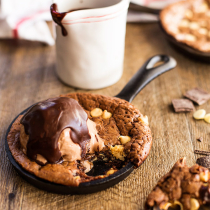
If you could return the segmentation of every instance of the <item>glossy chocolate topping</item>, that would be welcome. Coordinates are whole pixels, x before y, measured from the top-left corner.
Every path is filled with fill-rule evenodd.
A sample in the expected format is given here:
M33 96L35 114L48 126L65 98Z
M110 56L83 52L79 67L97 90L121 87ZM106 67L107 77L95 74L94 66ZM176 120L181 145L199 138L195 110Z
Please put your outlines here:
M56 4L52 4L50 8L52 17L55 23L56 23L61 27L63 36L67 36L67 34L68 34L66 29L64 27L62 23L63 18L64 18L67 13L68 12L59 13L57 7L57 5Z
M76 100L70 98L64 97L59 97L50 99L40 102L32 107L28 111L21 120L21 124L23 124L25 129L25 133L29 136L27 147L27 156L35 161L37 154L41 154L42 156L46 158L49 163L54 163L58 162L61 158L61 154L59 150L58 144L58 140L61 133L65 128L71 128L70 135L73 142L79 144L82 149L82 158L86 152L86 145L91 137L89 133L87 125L87 121L88 117L86 113Z
M52 4L50 8L52 17L55 23L56 23L61 27L63 36L67 36L68 32L67 34L67 31L63 25L62 22L63 19L67 13L73 12L75 11L89 9L87 8L81 8L69 10L68 12L59 13L57 8L57 4L53 3L55 4Z

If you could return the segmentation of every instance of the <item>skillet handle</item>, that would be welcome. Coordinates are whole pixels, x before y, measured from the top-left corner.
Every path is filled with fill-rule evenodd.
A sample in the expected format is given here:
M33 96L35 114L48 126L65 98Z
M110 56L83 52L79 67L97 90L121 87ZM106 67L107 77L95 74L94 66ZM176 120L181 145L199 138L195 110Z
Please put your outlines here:
M120 93L115 96L116 97L123 99L129 102L131 102L135 97L147 84L160 75L176 67L177 62L174 58L166 55L156 55L147 60L146 62L132 78L122 90ZM155 67L153 66L159 62L163 62L163 63Z

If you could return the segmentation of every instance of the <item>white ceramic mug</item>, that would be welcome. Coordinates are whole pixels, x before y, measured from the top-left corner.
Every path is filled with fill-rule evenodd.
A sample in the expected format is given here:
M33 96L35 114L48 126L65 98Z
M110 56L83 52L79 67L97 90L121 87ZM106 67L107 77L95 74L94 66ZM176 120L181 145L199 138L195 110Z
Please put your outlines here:
M71 86L86 89L95 89L107 87L117 82L120 78L123 71L124 49L126 26L126 22L127 12L129 4L129 0L53 0L57 5L59 13L66 12L73 10L77 10L72 12L67 13L61 22L67 32L67 36L62 36L61 27L57 25L56 30L57 37L56 38L57 66L56 71L59 78L65 83ZM77 9L86 8L82 10Z

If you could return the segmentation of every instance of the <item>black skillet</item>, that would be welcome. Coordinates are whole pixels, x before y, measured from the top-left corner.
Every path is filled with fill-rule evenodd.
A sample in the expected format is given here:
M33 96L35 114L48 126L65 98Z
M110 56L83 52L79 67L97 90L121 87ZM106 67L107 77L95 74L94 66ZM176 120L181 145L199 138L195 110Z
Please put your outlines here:
M6 133L5 144L5 148L8 157L10 161L20 175L26 180L33 185L40 189L55 193L68 194L85 194L92 193L103 190L112 186L116 184L126 178L133 170L133 165L130 161L126 166L115 173L105 178L85 183L81 183L78 187L71 187L57 184L53 183L47 181L36 177L23 169L14 159L9 149L7 141L7 136L13 123L17 118L20 115L24 114L30 107L23 111L13 120L8 129ZM176 66L176 62L174 58L164 55L156 55L148 60L139 70L132 78L119 94L115 96L128 101L131 102L134 98L148 83L161 74L172 69ZM99 168L96 174L102 174L103 168ZM161 62L161 64L155 67L153 66L159 62Z
M161 21L159 21L159 23L160 27L166 38L177 50L185 55L186 55L194 59L205 62L210 62L210 53L208 53L202 52L191 47L183 43L179 42L172 36L168 34L162 26ZM152 14L155 14L159 16L159 15L161 11L160 9L155 9L138 5L131 3L129 7L129 9L137 11L144 12Z

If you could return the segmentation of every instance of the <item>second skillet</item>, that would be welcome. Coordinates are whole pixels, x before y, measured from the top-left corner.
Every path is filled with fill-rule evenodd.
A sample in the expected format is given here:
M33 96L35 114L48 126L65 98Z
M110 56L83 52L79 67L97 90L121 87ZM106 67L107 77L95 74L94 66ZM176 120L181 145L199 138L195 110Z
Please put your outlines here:
M167 33L163 26L162 26L160 18L159 19L159 24L162 31L167 40L178 50L185 55L197 60L206 62L210 62L210 53L204 52L202 52L191 47L186 44L177 41L174 37ZM157 17L161 17L158 15L160 14L161 10L159 9L155 9L142 6L131 3L129 7L129 9L141 12L147 12L145 13L155 14L159 16Z
M103 190L116 184L128 176L133 170L134 165L130 162L124 167L115 173L104 178L84 183L80 183L79 187L72 187L53 183L39 178L31 174L23 169L15 160L12 155L8 145L7 138L10 130L13 123L18 117L26 112L30 107L29 107L18 115L13 121L9 127L6 134L5 143L5 147L8 157L10 161L21 176L30 183L39 188L51 192L65 194L83 194L92 193ZM123 89L116 97L126 100L131 102L138 93L144 87L152 80L161 74L175 67L177 62L171 57L164 55L158 55L149 59L140 69L133 77ZM98 168L97 174L102 174L101 172L104 168ZM163 62L159 66L153 67L158 62Z

